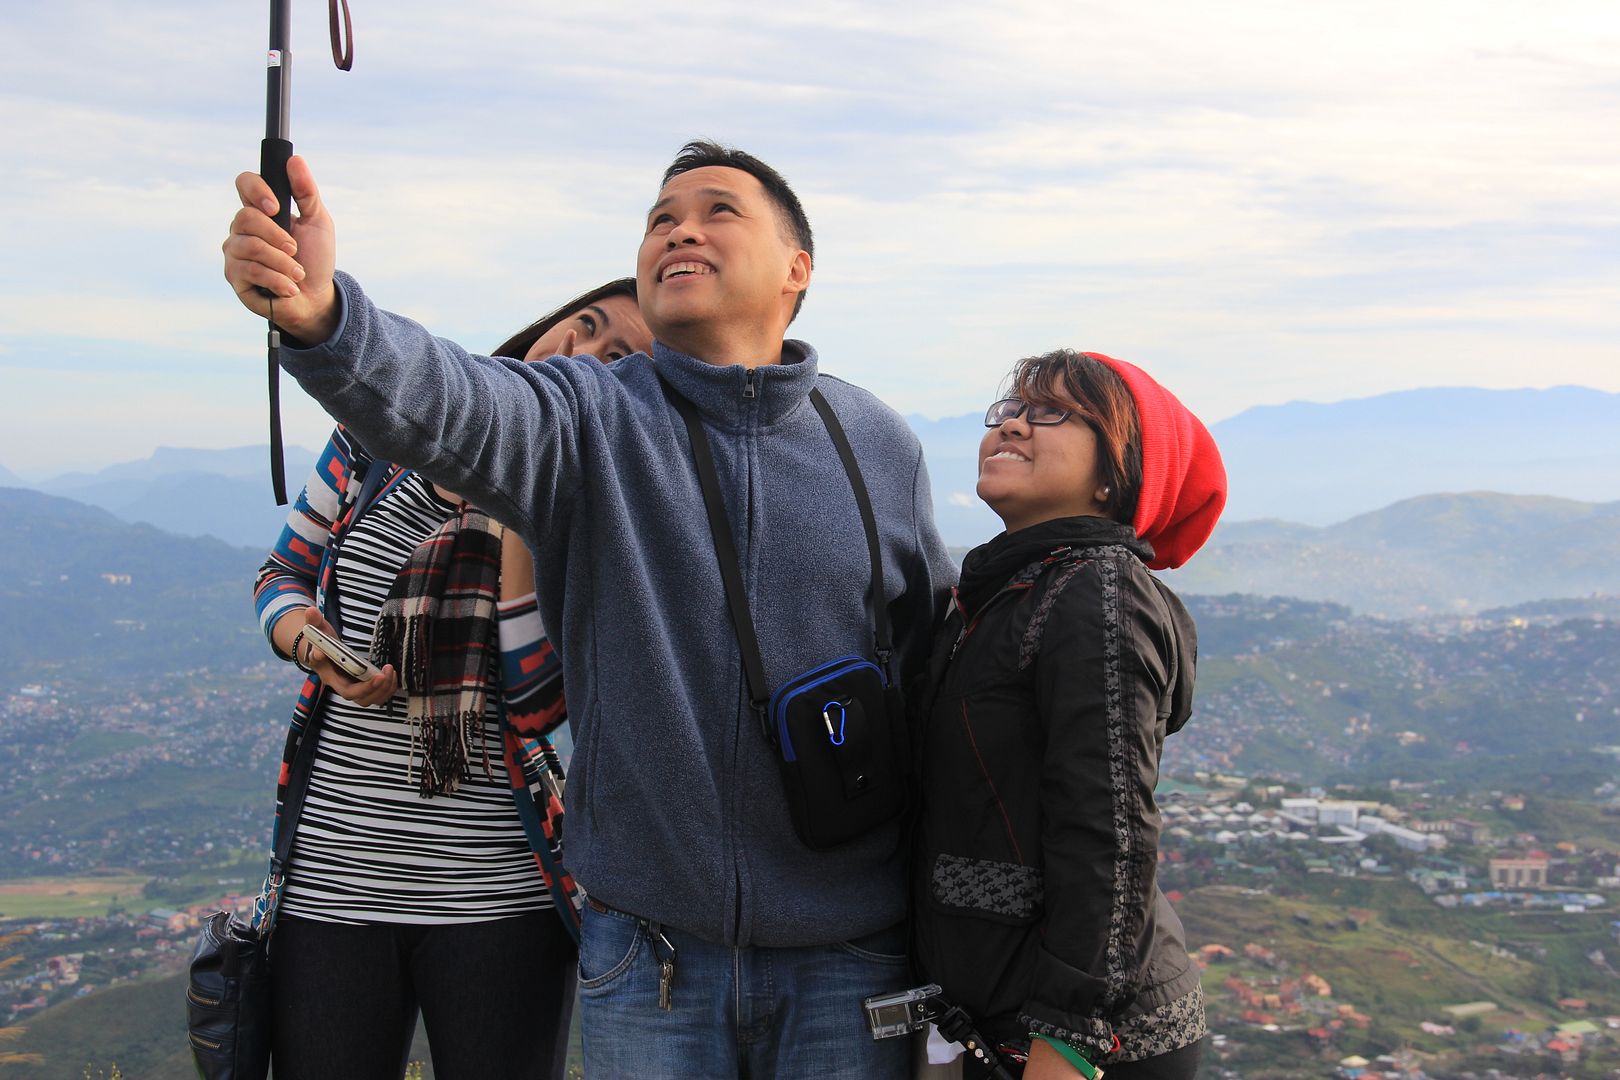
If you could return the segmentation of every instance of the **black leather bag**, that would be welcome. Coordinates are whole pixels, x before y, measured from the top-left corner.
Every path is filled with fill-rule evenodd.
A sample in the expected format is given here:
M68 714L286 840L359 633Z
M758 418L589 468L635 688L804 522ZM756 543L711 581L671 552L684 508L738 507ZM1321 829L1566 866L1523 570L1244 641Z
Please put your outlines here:
M270 943L286 871L309 780L322 713L317 706L294 753L287 791L280 811L269 871L251 922L230 911L213 912L203 923L189 966L187 994L188 1035L200 1080L266 1080L271 1054Z
M187 995L188 1036L200 1080L266 1080L271 1056L270 940L313 761L313 752L322 714L317 707L295 752L287 792L280 812L270 870L251 922L230 911L214 912L204 921L190 962Z
M203 924L190 964L187 994L188 1033L199 1075L204 1080L265 1080L270 1061L270 994L267 938L261 938L243 918L226 910L211 914Z

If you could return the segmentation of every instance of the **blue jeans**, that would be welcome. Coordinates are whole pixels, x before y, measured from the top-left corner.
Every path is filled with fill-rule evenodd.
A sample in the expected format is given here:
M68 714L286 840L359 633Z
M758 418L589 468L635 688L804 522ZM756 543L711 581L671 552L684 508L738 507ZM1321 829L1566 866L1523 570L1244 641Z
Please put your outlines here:
M592 1080L718 1078L816 1077L855 1080L904 1080L909 1074L910 1039L872 1040L862 1004L864 997L907 988L909 975L903 925L847 942L822 946L737 948L705 942L678 930L661 928L675 952L669 1010L660 1007L660 962L669 952L634 916L592 905L585 910L579 961L579 995L586 1075Z

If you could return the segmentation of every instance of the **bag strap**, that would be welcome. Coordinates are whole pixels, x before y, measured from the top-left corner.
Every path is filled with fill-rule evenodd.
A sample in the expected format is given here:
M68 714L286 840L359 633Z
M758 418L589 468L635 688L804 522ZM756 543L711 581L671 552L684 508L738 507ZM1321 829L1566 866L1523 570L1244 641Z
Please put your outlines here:
M317 708L313 709L302 734L289 771L286 793L282 803L276 829L276 842L271 858L271 875L281 877L290 858L296 830L300 819L312 772L315 748L324 710Z
M358 496L355 502L355 515L350 525L351 528L374 504L380 490L387 480L392 469L392 462L373 459L369 464Z
M676 391L660 375L659 380L667 400L681 416L686 426L705 502L711 534L724 584L731 616L740 645L752 706L762 717L767 708L770 694L757 637L749 608L746 589L741 577L740 562L724 507L711 448L695 405Z
M687 430L704 497L710 529L726 592L728 605L740 645L752 704L762 718L768 706L770 693L730 525L724 507L710 445L696 406L658 375L666 399L681 416ZM875 625L874 639L877 658L886 680L892 683L890 664L892 652L883 581L881 551L870 499L851 446L834 410L817 388L812 388L809 397L837 450L861 514L871 566L871 607Z
M880 543L875 518L863 477L845 432L830 404L817 388L810 391L810 400L818 412L841 458L861 514L871 563L871 605L875 628L875 650L879 665L883 669L886 681L893 682L889 662L893 651L886 601Z
M540 863L542 877L552 897L553 906L565 930L578 946L585 895L560 862L552 846L553 836L547 833L544 819L547 815L535 797L518 753L514 751L505 756L515 805L531 851ZM499 730L504 744L508 737L518 738L511 727L503 688L495 697ZM549 763L542 761L538 767L550 772ZM541 735L536 738L549 740L549 736Z
M344 504L350 507L348 522L341 535L334 534L328 542L333 548L330 557L334 559L348 533L378 501L383 490L390 480L401 473L391 462L371 459L356 442L354 447L358 457L364 457L366 464L359 492L353 502ZM341 633L343 629L337 583L334 575L330 580L322 610L324 615L336 631Z

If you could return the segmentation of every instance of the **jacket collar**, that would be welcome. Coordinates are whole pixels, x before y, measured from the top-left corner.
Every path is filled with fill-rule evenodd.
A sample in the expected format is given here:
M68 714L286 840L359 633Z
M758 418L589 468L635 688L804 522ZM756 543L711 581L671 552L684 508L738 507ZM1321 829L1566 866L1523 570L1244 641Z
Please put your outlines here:
M812 345L790 338L783 343L782 364L761 365L751 371L740 364L715 366L673 349L660 342L654 342L652 357L655 370L677 391L694 403L709 422L722 429L745 429L752 426L769 426L795 413L815 385L818 372L818 357Z
M1152 546L1137 538L1131 526L1100 517L1076 516L1050 520L1015 532L1004 532L968 553L963 563L958 595L967 615L975 615L989 599L996 595L1016 572L1061 550L1122 546L1144 561L1153 557Z

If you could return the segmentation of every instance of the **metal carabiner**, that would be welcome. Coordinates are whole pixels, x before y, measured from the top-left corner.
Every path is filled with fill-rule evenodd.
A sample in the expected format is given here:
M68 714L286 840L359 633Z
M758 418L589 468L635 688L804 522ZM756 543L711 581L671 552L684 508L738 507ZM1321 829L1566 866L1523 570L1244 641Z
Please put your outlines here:
M845 727L847 719L847 711L843 702L835 700L825 704L822 711L823 718L830 742L835 746L843 746L845 739ZM837 726L835 731L832 713L833 709L837 709Z

